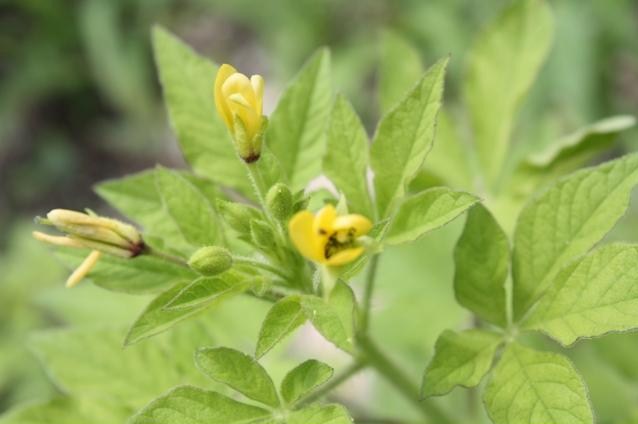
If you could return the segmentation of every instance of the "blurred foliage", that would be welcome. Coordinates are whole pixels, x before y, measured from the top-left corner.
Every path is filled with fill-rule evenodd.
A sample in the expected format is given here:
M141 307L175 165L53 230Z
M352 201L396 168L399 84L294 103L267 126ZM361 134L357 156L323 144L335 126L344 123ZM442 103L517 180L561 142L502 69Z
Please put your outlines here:
M278 82L288 80L306 57L319 45L331 46L337 88L351 98L369 129L379 113L372 90L380 76L377 72L380 36L385 29L419 48L426 63L450 53L452 57L446 89L446 105L455 109L463 76L464 55L478 30L508 1L504 0L270 0L266 5L256 0L71 0L66 1L0 0L0 227L4 235L0 240L0 358L0 411L23 400L48 397L56 392L27 350L27 333L36 329L67 324L116 323L130 319L131 303L144 301L118 296L88 285L70 293L60 288L64 272L45 250L28 239L30 226L20 219L55 206L74 208L100 205L88 189L96 181L146 168L157 162L176 165L182 162L169 135L151 58L150 29L153 23L160 22L209 56L267 76L267 110L282 87ZM608 116L638 111L638 4L633 0L556 0L552 2L558 27L551 56L526 104L518 130L520 152L545 145L584 124ZM390 252L382 262L374 332L378 339L388 341L411 374L420 375L439 331L455 322L460 327L470 324L452 295L452 247L463 223L457 223L409 247ZM636 335L617 335L573 351L573 358L593 389L591 395L601 423L635 423L638 366L632 359L638 346ZM248 302L215 312L220 321L247 326L245 315L265 312ZM620 240L638 235L636 201L611 238ZM227 344L241 346L247 340L237 340L237 334L256 335L257 328L234 330L219 325L215 337ZM405 406L380 386L373 405L380 410L402 411ZM624 135L624 149L635 150L638 139L636 129ZM443 401L458 403L463 392L457 390ZM400 323L409 319L423 324L407 328ZM430 297L415 296L427 284ZM427 273L417 274L414 269L428 269ZM351 399L355 406L364 400Z

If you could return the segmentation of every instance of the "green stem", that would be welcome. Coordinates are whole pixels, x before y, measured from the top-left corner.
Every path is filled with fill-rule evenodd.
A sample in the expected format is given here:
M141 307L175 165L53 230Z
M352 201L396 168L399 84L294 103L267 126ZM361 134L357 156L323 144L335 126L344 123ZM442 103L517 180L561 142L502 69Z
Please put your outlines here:
M370 325L371 305L379 259L379 255L374 255L371 259L366 276L366 280L363 298L363 307L361 321L361 331L365 334L368 330Z
M452 424L453 422L440 408L429 399L421 400L419 397L419 392L418 388L403 371L396 366L367 336L363 335L358 337L358 344L364 359L368 365L374 369L391 384L408 400L421 412L424 417L437 424Z
M299 405L309 404L321 398L348 380L357 373L364 368L364 364L359 361L355 361L339 374L335 376L317 390L304 397L299 401Z
M291 277L279 269L268 264L260 261L245 257L238 256L234 256L233 261L238 264L250 265L271 273L280 277L286 281L288 281Z

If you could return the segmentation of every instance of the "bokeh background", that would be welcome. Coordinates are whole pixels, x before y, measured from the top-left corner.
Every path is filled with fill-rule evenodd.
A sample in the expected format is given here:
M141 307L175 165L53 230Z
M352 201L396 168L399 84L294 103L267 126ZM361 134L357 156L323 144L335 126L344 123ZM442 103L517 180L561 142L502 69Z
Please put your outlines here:
M0 413L18 403L50 396L60 390L49 382L27 346L31 332L57 326L129 323L145 300L119 296L88 286L70 292L61 288L67 271L47 250L30 239L32 217L55 207L81 209L85 207L112 213L90 190L94 183L161 164L176 167L185 166L167 122L151 53L150 28L158 22L218 63L231 62L244 72L264 74L267 82L266 110L272 109L284 84L319 45L331 47L335 86L352 100L371 133L379 114L376 86L380 42L389 32L418 47L426 64L449 53L452 57L446 91L446 104L458 103L465 54L478 31L509 1L491 0L0 0ZM521 115L521 140L528 143L571 132L586 123L617 114L638 113L638 2L634 0L552 0L557 27L553 51ZM426 364L436 337L442 329L462 325L468 318L454 302L452 291L452 248L463 222L458 222L409 247L391 251L382 260L374 325L375 335L410 372L419 376ZM587 380L600 422L632 423L638 409L638 337L615 336L571 352ZM380 408L401 412L405 405L364 376L341 390L356 408L376 396ZM630 211L609 238L638 241L638 202L633 201ZM630 130L617 142L612 156L638 149L638 131ZM258 318L246 319L234 327L241 336L225 335L250 340L257 332ZM464 402L457 389L447 402Z

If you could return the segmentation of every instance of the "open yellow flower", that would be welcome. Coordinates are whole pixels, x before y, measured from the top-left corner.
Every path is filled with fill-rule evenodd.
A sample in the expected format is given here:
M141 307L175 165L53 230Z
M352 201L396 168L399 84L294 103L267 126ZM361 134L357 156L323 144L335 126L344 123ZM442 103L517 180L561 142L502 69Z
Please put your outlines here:
M248 162L253 161L259 158L263 128L265 120L263 116L263 102L264 80L260 75L254 75L249 78L230 65L224 63L218 70L215 82L214 91L216 108L232 135L241 157Z
M371 221L362 215L352 214L338 216L335 207L331 205L326 205L316 215L306 210L298 212L289 222L289 230L292 241L302 255L318 263L333 266L340 266L353 261L363 253L364 249L358 242L358 238L367 234L372 227Z

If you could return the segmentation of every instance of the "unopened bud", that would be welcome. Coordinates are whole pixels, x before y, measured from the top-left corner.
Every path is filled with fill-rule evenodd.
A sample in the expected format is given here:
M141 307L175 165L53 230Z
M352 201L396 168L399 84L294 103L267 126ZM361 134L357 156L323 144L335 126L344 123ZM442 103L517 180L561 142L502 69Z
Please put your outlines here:
M194 270L199 273L206 276L211 276L219 274L231 268L233 264L233 259L231 253L225 248L217 246L207 246L199 249L192 255L188 262L189 266Z
M266 204L270 213L271 213L274 218L280 221L287 221L290 216L292 211L293 201L292 194L289 188L284 183L278 183L271 187L266 196Z
M112 255L124 257L134 257L141 253L144 247L141 235L137 229L133 226L117 220L65 209L54 209L48 213L46 219L40 219L41 223L53 226L60 231L67 234L68 238L85 247L103 252ZM44 241L52 242L56 240L52 239Z
M264 222L255 220L250 223L250 228L251 238L255 245L263 249L272 249L275 245L275 241L274 236L271 228Z

